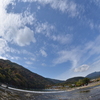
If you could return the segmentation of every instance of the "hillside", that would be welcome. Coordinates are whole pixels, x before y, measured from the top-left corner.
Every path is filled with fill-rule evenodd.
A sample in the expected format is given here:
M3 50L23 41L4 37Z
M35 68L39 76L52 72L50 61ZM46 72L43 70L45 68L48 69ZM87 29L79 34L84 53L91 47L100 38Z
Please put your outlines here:
M0 82L3 83L7 84L11 86L13 86L19 88L24 88L33 89L33 88L35 89L46 88L44 87L53 83L51 82L45 78L37 74L32 72L25 68L19 65L8 60L4 60L0 59Z
M47 78L48 80L56 84L65 82L66 81L56 80L58 79L53 79Z
M82 79L84 79L84 77L75 77L67 79L65 83L67 84L71 84L76 82Z
M92 79L94 79L100 77L100 72L94 72L89 74L85 77Z

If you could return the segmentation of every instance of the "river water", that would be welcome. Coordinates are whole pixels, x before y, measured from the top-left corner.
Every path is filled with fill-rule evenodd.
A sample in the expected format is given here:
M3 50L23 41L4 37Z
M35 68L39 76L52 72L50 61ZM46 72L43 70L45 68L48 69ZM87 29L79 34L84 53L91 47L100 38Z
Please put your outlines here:
M52 91L50 90L48 91L29 91L17 89L12 88L8 88L8 89L0 87L0 100L100 100L100 86L96 86L94 87L87 88L81 89L79 89L71 91L54 91L56 90Z
M98 86L89 88L75 90L71 91L68 91L60 93L52 93L42 94L34 98L34 100L100 100L100 86Z

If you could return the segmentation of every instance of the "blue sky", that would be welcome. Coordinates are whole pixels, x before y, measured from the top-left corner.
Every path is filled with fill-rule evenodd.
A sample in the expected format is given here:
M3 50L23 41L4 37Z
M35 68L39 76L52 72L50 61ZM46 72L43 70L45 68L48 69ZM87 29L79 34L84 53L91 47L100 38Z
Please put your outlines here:
M78 76L85 76L90 73L96 71L100 71L100 5L100 1L98 0L43 0L0 0L0 58L3 59L8 59L19 64L32 71L36 73L45 77L58 79L65 80L71 77Z

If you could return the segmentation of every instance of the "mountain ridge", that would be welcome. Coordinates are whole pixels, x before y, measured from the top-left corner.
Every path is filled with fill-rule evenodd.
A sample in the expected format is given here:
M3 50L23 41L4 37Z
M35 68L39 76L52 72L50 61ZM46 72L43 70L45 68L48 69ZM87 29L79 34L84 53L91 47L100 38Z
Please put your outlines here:
M0 83L4 83L9 85L10 86L19 88L34 89L44 89L45 87L57 84L72 84L84 78L86 78L81 76L79 77L74 77L70 78L65 81L58 80L56 79L46 78L31 71L16 63L9 61L11 60L6 60L0 59ZM96 72L94 72L87 75L86 77L92 79L100 77L100 71Z
M92 79L99 78L100 76L100 71L96 72L97 71L93 72L87 75L86 77Z
M84 79L84 77L80 76L78 77L74 77L70 78L65 81L66 84L71 84L76 82L82 79Z
M0 59L0 81L1 83L5 83L15 87L22 88L30 88L28 89L32 88L37 89L44 88L48 85L50 85L54 83L50 81L45 78L44 77L32 72L31 71L16 63L12 62L8 60L6 60Z
M56 79L47 78L48 80L56 84L66 82L61 80Z

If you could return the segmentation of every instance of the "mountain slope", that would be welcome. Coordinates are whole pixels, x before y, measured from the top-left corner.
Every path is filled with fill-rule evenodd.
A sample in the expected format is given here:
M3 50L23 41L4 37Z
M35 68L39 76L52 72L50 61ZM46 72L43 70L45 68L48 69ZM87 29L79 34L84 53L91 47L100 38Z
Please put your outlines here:
M0 82L3 83L16 87L21 88L37 88L35 89L45 88L46 85L49 85L53 83L51 82L45 78L39 75L34 73L23 67L15 63L12 63L12 62L8 60L4 60L0 59Z
M94 72L89 74L85 77L92 79L94 79L100 77L100 72Z
M53 79L47 78L48 80L56 84L65 82L66 81L56 80L58 79Z
M84 79L84 77L75 77L67 79L65 83L67 84L71 84L76 82L82 79Z

